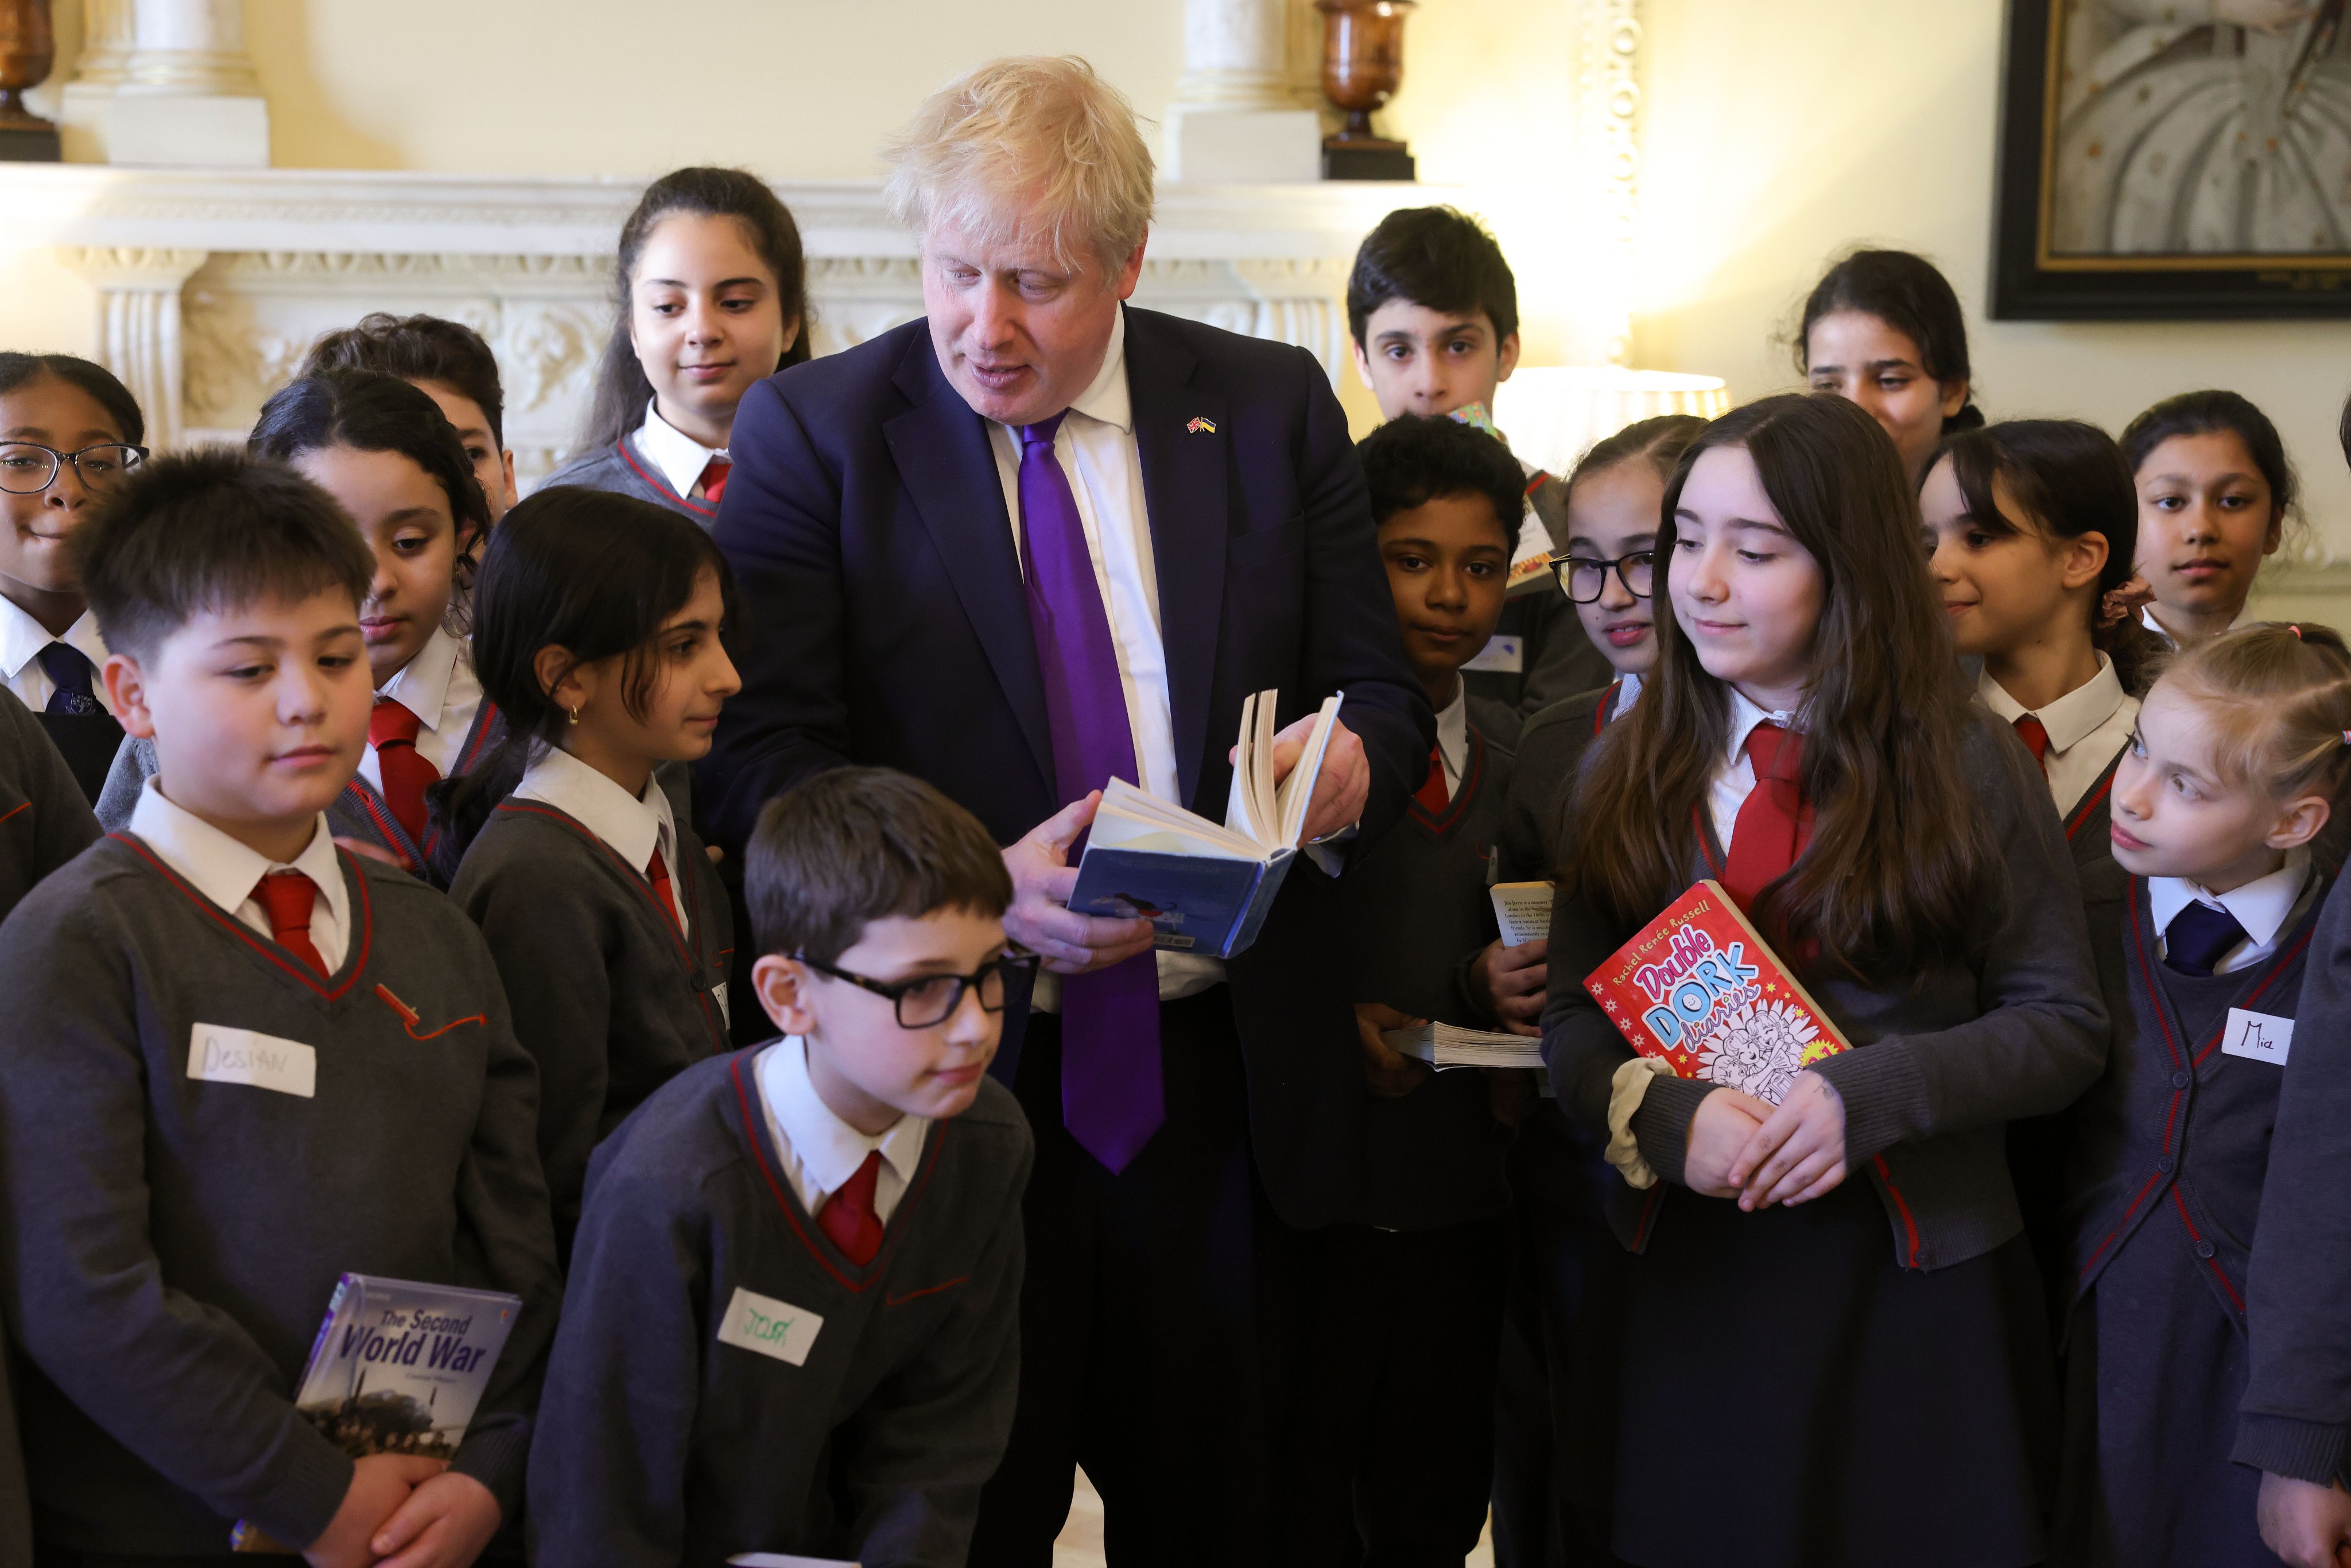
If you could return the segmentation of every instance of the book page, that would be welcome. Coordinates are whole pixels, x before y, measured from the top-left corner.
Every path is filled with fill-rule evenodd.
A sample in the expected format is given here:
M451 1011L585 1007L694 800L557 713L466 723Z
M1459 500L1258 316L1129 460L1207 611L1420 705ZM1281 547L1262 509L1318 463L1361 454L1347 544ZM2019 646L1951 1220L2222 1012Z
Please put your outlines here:
M1555 884L1548 881L1496 883L1489 891L1498 923L1500 942L1508 947L1548 938Z
M1276 841L1282 847L1296 847L1302 832L1313 790L1343 697L1336 693L1324 701L1296 766L1281 784L1279 794L1280 834Z
M1147 793L1122 779L1113 779L1107 786L1088 838L1088 847L1256 860L1263 859L1263 851L1255 841Z

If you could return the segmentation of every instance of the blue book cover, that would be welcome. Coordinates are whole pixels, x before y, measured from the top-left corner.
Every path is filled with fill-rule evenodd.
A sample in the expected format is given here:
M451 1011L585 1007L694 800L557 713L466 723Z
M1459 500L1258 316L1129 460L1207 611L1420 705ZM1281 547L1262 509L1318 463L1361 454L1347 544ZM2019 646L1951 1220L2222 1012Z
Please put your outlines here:
M1148 917L1155 924L1156 947L1226 958L1242 950L1252 941L1291 858L1286 852L1270 865L1267 862L1090 846L1081 860L1079 879L1067 906L1079 913L1117 918Z

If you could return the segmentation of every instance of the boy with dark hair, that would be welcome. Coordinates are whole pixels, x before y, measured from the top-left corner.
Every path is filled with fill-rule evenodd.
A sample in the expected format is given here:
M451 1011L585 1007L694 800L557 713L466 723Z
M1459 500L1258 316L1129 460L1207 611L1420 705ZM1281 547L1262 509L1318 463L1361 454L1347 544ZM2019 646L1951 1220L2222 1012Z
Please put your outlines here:
M999 848L974 817L925 783L883 768L821 774L767 805L747 853L747 893L761 955L751 970L759 1001L784 1038L688 1068L642 1105L596 1152L530 1468L530 1525L536 1561L570 1564L715 1564L748 1551L853 1560L872 1568L963 1563L981 1492L1008 1438L1018 1383L1018 1301L1023 1261L1020 1203L1034 1145L1015 1099L985 1073L998 1041L1008 972L1026 963L1007 946L1000 919L1013 892Z
M372 700L358 612L373 569L369 551L332 498L293 470L217 451L158 460L131 475L73 542L80 577L111 652L102 674L129 734L153 739L159 762L125 832L98 841L41 884L0 927L0 993L23 1022L0 1061L0 1191L6 1197L0 1302L27 1375L19 1393L39 1562L78 1564L222 1556L240 1519L326 1565L400 1560L451 1568L472 1563L517 1502L536 1381L559 1294L547 1197L535 1151L536 1072L512 1035L495 967L477 933L440 894L385 865L337 852L323 813L355 771ZM448 1463L411 1455L349 1457L290 1401L339 1276L346 1271L513 1292L525 1303L464 1442Z
M1492 433L1491 413L1497 387L1514 371L1520 353L1515 278L1496 240L1477 219L1447 205L1393 211L1363 240L1348 283L1347 306L1357 371L1378 401L1384 417L1448 415ZM1473 693L1530 715L1548 704L1607 684L1611 672L1548 573L1513 593L1497 626L1499 639L1461 671ZM1560 478L1520 462L1523 505L1510 515L1515 557L1540 551L1564 555L1566 487Z
M475 330L461 323L424 314L402 318L373 311L352 327L327 331L313 342L295 379L300 380L339 370L371 371L411 382L430 396L458 434L488 503L493 524L517 501L513 453L503 444L501 381L494 352Z
M1489 892L1491 849L1502 821L1518 722L1514 712L1468 695L1459 674L1500 617L1520 497L1519 466L1499 444L1458 421L1403 414L1359 444L1406 655L1439 716L1428 775L1403 821L1361 851L1345 879L1359 1028L1368 1082L1364 1222L1332 1232L1328 1354L1307 1406L1334 1423L1336 1472L1309 1486L1299 1513L1313 1540L1295 1552L1297 1562L1458 1562L1477 1544L1491 1482L1494 1385L1510 1252L1509 1128L1531 1091L1526 1074L1432 1070L1388 1046L1381 1032L1430 1020L1489 1030L1499 1022L1486 973L1499 946Z

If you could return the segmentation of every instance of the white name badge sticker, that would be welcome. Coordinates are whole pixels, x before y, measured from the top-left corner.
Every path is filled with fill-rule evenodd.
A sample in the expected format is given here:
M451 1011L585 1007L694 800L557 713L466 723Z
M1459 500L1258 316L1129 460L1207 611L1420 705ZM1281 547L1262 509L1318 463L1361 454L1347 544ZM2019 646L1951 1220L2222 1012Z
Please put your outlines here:
M1519 635L1499 633L1492 636L1478 654L1460 667L1463 671L1510 674L1521 673L1523 666L1523 639Z
M2283 1066L2287 1061L2294 1021L2289 1019L2233 1008L2229 1010L2222 1039L2223 1053Z
M722 1020L731 1028L731 1011L727 982L716 982L712 988L712 993L722 1015Z
M198 1023L193 1027L187 1072L191 1080L247 1085L305 1098L315 1097L317 1049L308 1044L232 1027Z
M730 1300L716 1335L719 1342L778 1359L796 1366L803 1364L823 1323L821 1317L804 1309L737 1287Z

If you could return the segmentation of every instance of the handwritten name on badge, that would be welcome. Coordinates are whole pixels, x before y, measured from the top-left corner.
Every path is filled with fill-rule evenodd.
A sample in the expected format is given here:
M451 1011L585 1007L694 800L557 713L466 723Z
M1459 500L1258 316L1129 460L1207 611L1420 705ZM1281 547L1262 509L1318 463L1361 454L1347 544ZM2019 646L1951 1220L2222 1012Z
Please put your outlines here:
M1493 635L1478 654L1460 667L1463 671L1504 674L1522 674L1524 654L1523 639L1518 635L1498 633Z
M2282 1066L2287 1061L2294 1024L2293 1019L2232 1008L2229 1011L2223 1034L2222 1048L2224 1053Z
M193 1027L187 1072L191 1080L248 1085L308 1099L315 1096L317 1052L313 1046L250 1030L199 1022Z
M780 1360L796 1366L803 1364L823 1323L821 1317L805 1309L737 1287L724 1314L716 1337L719 1342Z

